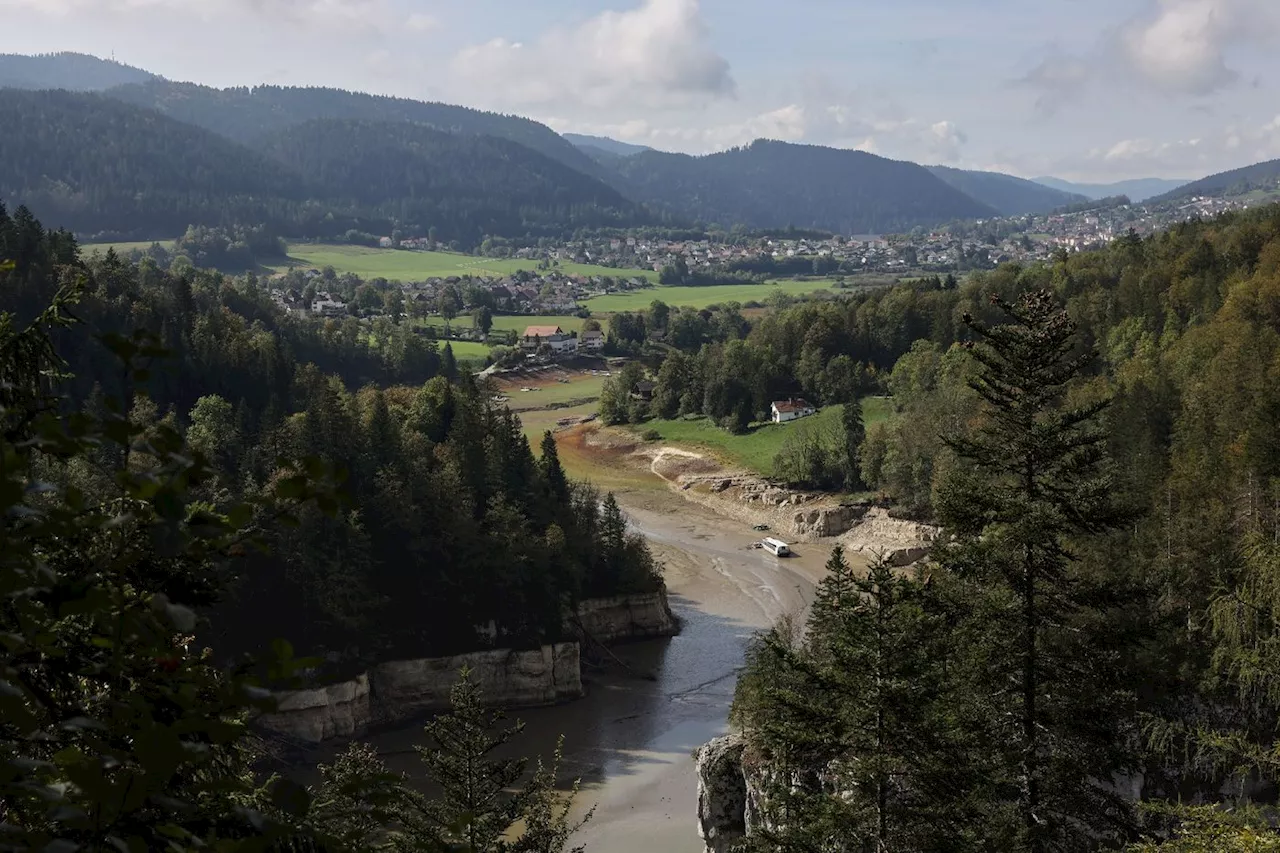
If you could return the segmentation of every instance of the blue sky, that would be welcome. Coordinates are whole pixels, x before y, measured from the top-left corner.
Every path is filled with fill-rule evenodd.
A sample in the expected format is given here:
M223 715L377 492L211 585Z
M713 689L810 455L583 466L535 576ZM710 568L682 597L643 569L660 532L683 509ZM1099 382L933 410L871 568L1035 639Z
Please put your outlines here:
M169 77L222 86L270 83L324 85L451 102L531 116L559 130L601 134L669 150L705 153L764 137L869 150L888 157L1086 181L1152 176L1190 178L1280 155L1280 0L789 0L339 0L0 0L6 31L0 50L32 52L71 50L110 55Z

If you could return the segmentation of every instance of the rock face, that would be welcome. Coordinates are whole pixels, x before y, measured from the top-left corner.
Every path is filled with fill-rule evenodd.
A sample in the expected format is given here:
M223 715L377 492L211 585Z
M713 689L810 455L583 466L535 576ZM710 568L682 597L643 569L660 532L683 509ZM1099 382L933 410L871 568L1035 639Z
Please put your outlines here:
M315 689L288 692L281 697L277 713L258 717L259 724L273 731L289 735L303 741L317 743L328 739L353 736L366 731L371 722L370 684L367 674L362 674L353 680Z
M604 643L672 636L679 632L679 626L671 611L665 590L649 594L640 594L582 601L578 609L578 623L593 639Z
M793 522L793 529L796 534L803 536L832 537L841 535L847 532L868 513L868 507L851 505L810 510L796 513Z
M528 651L493 650L449 657L393 662L379 665L354 679L322 688L282 693L277 712L260 716L256 723L269 731L309 743L363 734L370 726L401 723L449 707L449 694L460 669L467 666L487 701L506 706L546 705L583 696L578 643L562 643Z
M264 729L309 743L360 735L373 726L399 724L449 707L449 693L462 667L470 668L472 681L480 687L486 701L506 707L529 707L553 704L582 697L581 652L578 642L565 642L528 651L490 650L454 656L382 663L351 680L321 688L282 692L277 712L260 716L257 721ZM671 612L665 590L656 593L587 600L580 603L578 621L596 642L606 643L671 636L679 632L679 624Z
M698 777L698 829L707 853L728 853L734 844L746 835L747 784L743 770L743 755L745 743L741 735L731 734L713 740L701 747L695 755L695 764Z
M448 708L450 691L463 667L470 668L472 682L479 687L486 702L511 707L526 707L552 704L580 697L583 692L580 673L579 645L575 643L561 643L530 651L492 650L449 657L391 662L375 666L369 674L370 692L375 702L375 722L380 725L399 722Z

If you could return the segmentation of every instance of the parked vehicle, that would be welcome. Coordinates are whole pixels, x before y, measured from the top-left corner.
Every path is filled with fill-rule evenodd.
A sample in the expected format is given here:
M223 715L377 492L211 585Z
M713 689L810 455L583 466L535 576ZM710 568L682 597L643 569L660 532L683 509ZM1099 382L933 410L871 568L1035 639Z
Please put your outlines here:
M792 554L788 544L780 540L773 538L766 538L761 541L763 549L776 556L784 557Z
M757 524L753 526L753 530L758 531L765 531L769 530L769 525L765 524Z

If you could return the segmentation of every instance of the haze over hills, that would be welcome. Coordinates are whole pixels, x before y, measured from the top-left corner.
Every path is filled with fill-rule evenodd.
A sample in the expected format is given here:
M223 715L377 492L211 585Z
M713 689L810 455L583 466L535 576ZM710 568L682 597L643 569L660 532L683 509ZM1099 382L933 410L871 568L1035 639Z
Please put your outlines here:
M1079 195L1095 200L1120 196L1126 196L1136 204L1171 191L1187 183L1187 180L1154 178L1134 179L1105 184L1093 183L1075 183L1052 177L1039 177L1031 179L1036 183L1062 191Z
M621 156L627 156L653 150L651 147L623 142L606 137L569 133L565 133L560 135L575 146L581 149L594 149Z
M31 89L57 88L75 91L100 91L120 85L144 82L158 78L153 73L118 62L78 53L61 53L40 55L0 54L0 87Z
M1273 160L1215 174L1183 185L1158 197L1159 201L1175 200L1192 196L1217 196L1227 194L1238 195L1261 189L1275 190L1280 182L1280 160Z
M799 227L849 233L887 233L964 218L995 216L995 210L954 189L923 167L858 151L758 140L748 146L699 157L650 151L617 160L617 167L625 182L622 186L634 198L677 215L728 226L741 222L757 228Z
M950 185L982 203L994 208L1003 216L1014 216L1033 213L1046 213L1058 208L1088 200L1085 196L1048 187L1036 182L997 172L964 170L943 166L928 166L929 171Z

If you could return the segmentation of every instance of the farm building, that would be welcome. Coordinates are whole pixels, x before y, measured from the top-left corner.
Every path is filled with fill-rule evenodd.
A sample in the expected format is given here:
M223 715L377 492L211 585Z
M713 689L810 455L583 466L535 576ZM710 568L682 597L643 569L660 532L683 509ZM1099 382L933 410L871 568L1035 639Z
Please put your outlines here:
M783 401L776 401L772 403L772 422L777 423L783 423L816 414L816 408L802 398L793 398Z
M578 346L578 337L565 333L559 326L528 326L520 343L522 349L528 351L535 351L543 344L548 345L555 354L572 354L577 352Z

